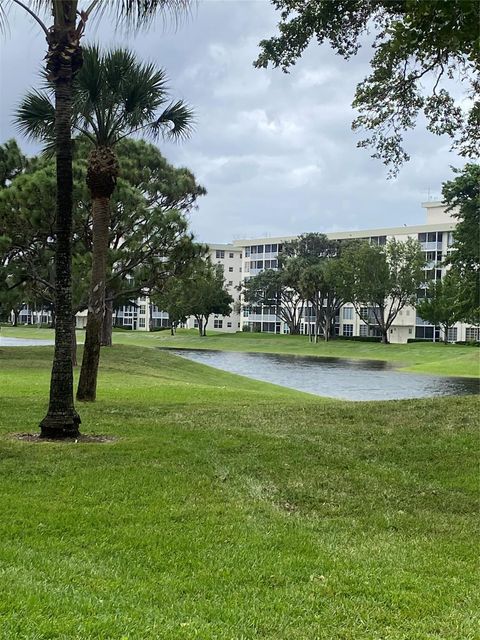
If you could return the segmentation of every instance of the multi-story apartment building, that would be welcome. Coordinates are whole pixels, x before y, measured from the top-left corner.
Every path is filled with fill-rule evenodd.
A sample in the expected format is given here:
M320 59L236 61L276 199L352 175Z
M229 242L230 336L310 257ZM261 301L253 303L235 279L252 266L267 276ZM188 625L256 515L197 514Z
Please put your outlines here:
M217 331L234 332L247 328L251 330L276 333L288 333L288 326L276 316L274 308L241 304L241 283L265 269L277 269L279 255L286 241L293 240L297 236L283 236L238 240L230 244L210 244L210 256L213 263L222 264L227 288L235 302L230 316L214 316L209 323L209 328ZM428 202L421 204L426 210L426 222L422 225L380 228L356 231L331 232L325 235L334 240L363 239L382 246L391 238L401 241L411 238L418 240L425 255L425 283L418 291L418 298L425 296L428 282L442 278L446 269L443 263L451 248L456 220L445 211L445 206L440 202ZM151 304L147 296L142 296L131 304L117 309L114 318L114 325L143 331L169 326L168 314ZM410 338L421 338L431 340L443 339L439 329L427 323L417 316L414 307L408 307L400 311L390 330L390 342L404 343ZM365 306L358 315L351 304L346 304L340 310L335 322L335 333L341 336L358 336L377 335L371 309ZM448 340L453 341L480 340L480 328L462 323L458 323L449 330ZM51 321L50 313L41 311L34 313L25 305L20 314L20 323L29 323ZM305 334L314 321L308 306L302 316L301 329ZM77 328L83 328L86 323L86 312L77 315ZM194 328L197 321L192 317L187 320L186 328Z
M425 273L425 285L417 291L419 297L425 296L428 283L432 280L440 280L446 271L443 262L453 243L453 232L456 221L445 210L445 206L440 202L428 202L421 204L426 210L426 223L421 225L326 233L328 237L335 240L362 239L383 246L391 237L401 242L411 238L418 240L425 255L426 262ZM295 236L285 236L239 240L233 243L243 252L242 269L245 279L256 275L265 269L276 269L278 265L277 260L285 242L295 239ZM417 316L414 308L408 307L400 311L391 329L389 338L391 342L404 343L410 338L419 338L437 340L442 338L439 329L427 323ZM359 316L350 303L342 307L335 323L335 331L338 336L359 336L376 335L371 309L364 307ZM246 326L253 330L280 333L288 333L288 327L275 314L275 309L268 307L243 305L241 321L242 328ZM449 332L448 340L479 340L479 328L458 323ZM308 333L308 325L314 323L307 306L302 316L301 329L304 333Z
M233 332L240 330L240 317L239 310L240 286L242 278L242 249L232 244L210 244L209 253L212 263L222 265L226 288L234 300L231 316L214 315L209 321L208 328L218 331ZM118 308L114 318L114 325L135 330L149 331L156 328L169 326L168 314L149 302L148 296L143 296L133 302L135 303ZM186 323L186 328L197 328L196 318L189 317Z

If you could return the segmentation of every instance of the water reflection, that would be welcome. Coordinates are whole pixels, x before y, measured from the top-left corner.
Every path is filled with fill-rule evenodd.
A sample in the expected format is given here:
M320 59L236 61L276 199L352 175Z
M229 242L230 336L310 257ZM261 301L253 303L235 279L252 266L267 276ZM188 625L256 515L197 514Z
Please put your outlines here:
M384 400L472 394L480 392L480 381L476 379L413 374L399 371L389 362L370 360L352 360L328 357L306 357L285 355L194 350L172 350L176 355L226 371L317 395L349 400Z
M54 345L54 340L34 339L25 339L6 337L0 337L0 347L23 346L49 346Z

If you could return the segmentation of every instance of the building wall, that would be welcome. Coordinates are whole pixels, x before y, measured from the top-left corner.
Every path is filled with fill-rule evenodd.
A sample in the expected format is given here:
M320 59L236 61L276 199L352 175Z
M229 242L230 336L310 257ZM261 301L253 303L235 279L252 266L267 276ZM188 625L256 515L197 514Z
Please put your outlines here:
M210 257L213 264L220 264L223 268L223 273L227 290L234 300L230 316L215 315L210 317L208 322L207 331L212 330L231 333L240 330L240 315L238 312L240 297L240 285L242 281L242 249L232 244L209 244ZM187 328L196 328L196 320L191 316L187 321Z
M226 332L237 332L247 325L256 330L277 333L288 333L288 328L285 323L279 320L272 309L265 307L250 307L242 305L240 289L244 279L254 276L267 268L278 268L277 258L284 242L295 239L295 236L238 240L231 244L210 244L210 254L213 264L222 264L228 291L234 299L232 314L228 316L211 316L207 329ZM439 279L445 275L445 268L441 264L450 250L453 241L452 232L457 221L445 210L445 205L439 202L427 202L422 204L426 211L426 224L355 231L332 232L325 234L332 239L364 239L383 246L391 237L401 242L410 237L419 241L427 259L425 271L425 284L419 291L419 295L426 291L429 281ZM169 327L168 314L151 304L146 295L137 299L134 304L121 307L114 316L114 324L135 330L146 331L156 327ZM390 341L394 343L404 343L410 338L425 338L435 340L443 338L438 329L426 323L416 315L415 309L411 307L401 310L391 328ZM357 314L350 303L341 309L335 324L335 332L342 336L358 336L375 334L375 328L365 320L371 315L367 308L362 310L362 317ZM480 329L464 323L458 323L451 329L451 341L479 340ZM50 312L40 310L33 313L25 304L18 319L21 324L51 322ZM312 322L307 309L301 323L302 332L307 333ZM76 328L85 328L87 311L76 315ZM189 328L195 328L195 321L191 316L185 325Z
M445 211L445 205L439 202L427 202L422 205L426 210L426 224L422 225L327 233L327 237L337 240L350 239L363 239L382 246L391 238L401 241L413 238L419 241L427 261L425 272L425 285L421 287L420 295L425 292L430 281L440 279L445 275L446 269L441 263L448 254L453 241L452 232L457 221ZM242 267L244 278L253 277L266 268L277 268L277 258L284 242L295 239L295 236L276 237L239 240L234 243L243 253ZM439 340L443 338L438 329L426 323L416 315L415 308L411 307L400 311L390 330L389 340L393 343L405 343L410 338L423 338ZM249 325L250 329L280 333L288 333L288 326L266 310L243 305L241 317L241 326ZM334 330L340 336L358 336L375 334L375 330L356 313L351 305L346 305L341 310ZM452 340L473 339L474 328L462 323L457 323L452 332ZM308 334L308 325L311 324L307 316L302 322L301 331Z
M240 293L239 289L242 277L242 250L232 244L209 244L211 263L222 265L227 289L234 299L233 309L230 316L212 315L209 319L207 330L213 330L223 332L234 332L240 330L240 316L237 310ZM114 320L115 325L133 330L146 331L161 327L169 327L169 319L168 314L150 303L148 296L144 296L135 300L135 304L125 306L120 308L115 315ZM196 328L196 322L194 317L189 317L185 326L190 329Z

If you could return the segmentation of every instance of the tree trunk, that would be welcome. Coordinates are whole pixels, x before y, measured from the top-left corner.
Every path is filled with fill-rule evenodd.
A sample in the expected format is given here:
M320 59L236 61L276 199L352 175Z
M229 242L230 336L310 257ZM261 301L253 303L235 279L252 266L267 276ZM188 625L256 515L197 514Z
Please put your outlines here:
M72 321L73 328L72 329L72 363L73 367L77 366L77 351L76 330L76 318L74 314Z
M94 401L96 397L97 378L100 353L100 342L105 306L105 286L110 217L109 210L109 197L100 197L94 199L92 208L93 216L93 223L92 234L93 238L92 269L85 341L80 376L77 393L77 399L83 401Z
M388 334L388 330L386 330L382 329L381 343L384 344L389 344Z
M203 321L201 317L198 317L196 318L198 323L199 336L202 337L203 335Z
M444 344L448 344L448 335L449 325L444 325Z
M113 300L107 298L105 301L105 307L102 325L101 336L101 346L112 346L113 315Z
M57 15L58 9L54 4L55 18L55 26L49 33L49 49L47 57L47 67L49 76L55 87L55 139L56 161L56 236L55 259L55 346L51 378L49 406L47 414L40 424L41 437L57 438L74 437L79 435L80 418L74 407L73 390L72 339L72 303L71 260L72 210L72 194L73 190L71 125L72 107L72 83L74 72L81 66L81 50L77 42L72 42L71 34L75 26L76 13L71 2L65 1L62 5L62 16Z
M203 325L202 336L205 337L206 337L206 330L208 322L208 316L206 316Z
M12 310L14 318L13 325L15 327L19 326L18 325L19 311L14 309Z

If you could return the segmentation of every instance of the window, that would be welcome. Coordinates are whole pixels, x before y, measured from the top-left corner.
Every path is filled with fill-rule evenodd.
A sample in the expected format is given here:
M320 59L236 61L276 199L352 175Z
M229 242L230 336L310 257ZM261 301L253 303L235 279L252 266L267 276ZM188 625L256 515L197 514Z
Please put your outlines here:
M221 329L219 328L223 328L223 320L218 319L214 319L214 328Z
M427 234L425 233L419 233L418 236L418 241L421 243L423 243L427 241Z
M415 332L415 337L418 338L430 340L433 340L433 327L431 326L417 326Z
M141 315L145 315L146 313L146 305L140 305L139 310L139 314Z
M139 318L139 327L141 328L145 328L145 318Z
M364 324L359 326L359 335L362 337L367 337L368 335L368 326Z
M194 321L194 328L198 328L199 326L198 321L196 318Z
M343 327L343 331L342 335L345 336L353 336L353 325L351 324L344 324Z
M352 320L353 318L353 308L349 307L344 307L342 311L342 316L344 320Z
M229 252L229 258L234 258L234 254L233 252Z
M278 263L276 259L271 259L273 260L265 260L265 269L276 269L278 265Z
M457 329L456 327L452 327L448 329L447 336L447 341L450 342L456 342L457 340Z
M466 330L465 337L466 335L466 341L480 341L480 328L476 327L467 327Z
M219 259L223 259L225 256L225 251L223 250L216 250L216 258Z
M234 270L232 266L230 266L228 270L230 271L228 272L233 272L233 270Z
M263 332L268 332L275 333L276 331L276 323L274 322L263 322L262 324L262 328L261 328Z
M250 247L245 247L245 257L249 257L250 255Z
M233 281L228 281L228 286L233 286Z
M232 327L232 323L231 322L227 322L227 327L231 328Z

